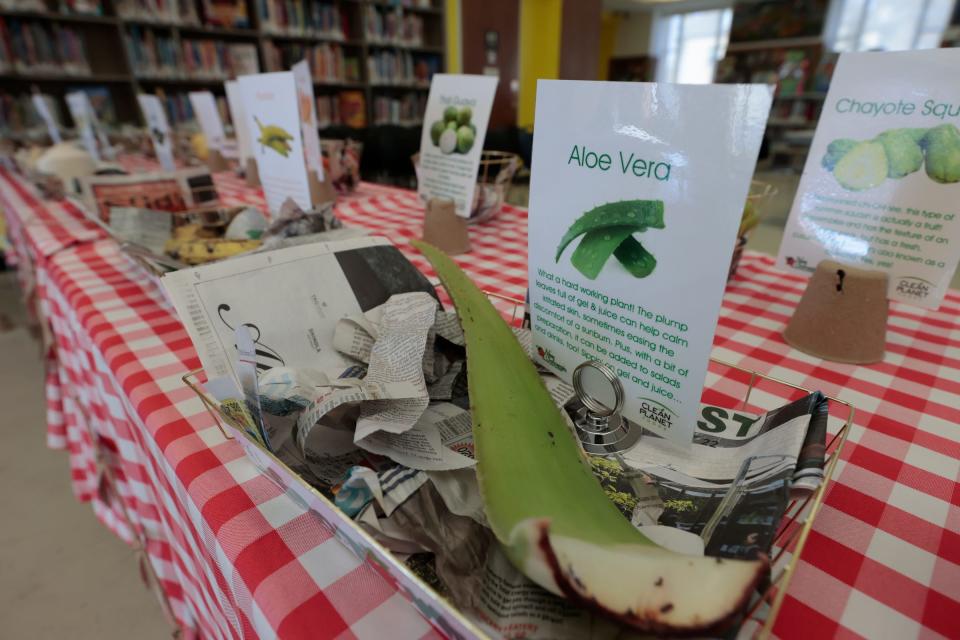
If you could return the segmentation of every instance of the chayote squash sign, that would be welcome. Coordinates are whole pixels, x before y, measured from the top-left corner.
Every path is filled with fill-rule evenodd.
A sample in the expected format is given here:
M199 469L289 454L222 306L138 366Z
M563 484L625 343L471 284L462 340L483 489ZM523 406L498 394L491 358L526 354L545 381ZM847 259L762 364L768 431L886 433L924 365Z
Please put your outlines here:
M898 52L869 52L841 54L830 84L788 220L778 258L779 266L808 274L822 261L828 259L888 274L887 298L934 309L941 303L960 258L960 128L960 84L944 81L960 68L960 48Z

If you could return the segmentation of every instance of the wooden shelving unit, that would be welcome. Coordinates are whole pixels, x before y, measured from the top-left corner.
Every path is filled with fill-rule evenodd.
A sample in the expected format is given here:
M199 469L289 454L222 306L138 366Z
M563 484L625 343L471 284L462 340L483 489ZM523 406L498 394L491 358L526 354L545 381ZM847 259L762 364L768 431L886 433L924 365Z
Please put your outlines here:
M787 167L798 171L802 169L811 136L826 96L825 92L812 90L814 77L824 53L823 43L821 37L798 37L738 42L731 42L727 47L726 57L718 64L717 82L760 82L778 84L770 117L767 123L770 156L769 163L772 167ZM789 64L788 57L794 52L801 53L805 66L805 86L799 93L794 86L785 91L778 75Z
M64 119L69 120L63 96L68 91L102 85L109 91L118 122L141 123L136 97L139 92L161 92L167 96L204 88L224 96L223 82L229 78L152 75L135 70L126 41L132 31L151 32L171 39L179 56L183 40L216 40L229 44L248 43L256 46L260 72L282 70L268 67L270 48L337 44L345 55L357 60L359 77L354 79L319 80L314 84L317 96L338 95L343 91L361 91L364 99L367 126L377 124L375 109L377 97L395 97L408 92L425 97L429 81L382 82L370 77L370 59L380 52L389 51L410 56L415 65L442 70L446 69L445 50L446 45L443 0L430 0L429 6L407 6L407 2L375 0L295 0L294 6L321 5L338 8L349 30L342 37L321 33L277 33L267 29L260 0L246 0L250 26L246 28L156 21L143 16L127 17L119 14L117 0L102 0L102 15L66 14L56 12L56 0L45 0L48 11L29 11L0 8L0 17L9 25L10 20L60 24L81 34L91 70L90 74L80 75L47 71L28 71L12 69L0 71L0 92L19 94L36 88L59 98ZM422 43L384 42L369 37L366 28L367 11L416 15L423 23ZM196 5L198 16L202 19L202 0L189 0ZM413 124L422 118L422 114L405 124Z

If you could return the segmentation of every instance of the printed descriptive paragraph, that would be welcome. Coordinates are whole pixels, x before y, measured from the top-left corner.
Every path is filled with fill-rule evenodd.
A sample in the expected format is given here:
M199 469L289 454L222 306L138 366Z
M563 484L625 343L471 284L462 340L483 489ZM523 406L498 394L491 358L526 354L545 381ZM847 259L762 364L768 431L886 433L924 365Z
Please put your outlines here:
M931 244L947 247L951 243L946 228L955 220L955 214L849 198L839 198L813 194L815 206L802 217L813 224L803 225L792 233L793 239L810 240L807 229L826 230L833 232L824 246L830 254L845 260L879 268L891 268L895 261L944 268L945 262L927 254L926 250ZM822 242L826 234L819 233Z
M688 325L631 300L622 300L539 268L534 284L542 297L542 302L533 303L540 329L545 337L586 359L593 359L610 365L624 381L631 382L666 400L678 401L679 392L689 375L689 370L676 364L690 344L686 337Z

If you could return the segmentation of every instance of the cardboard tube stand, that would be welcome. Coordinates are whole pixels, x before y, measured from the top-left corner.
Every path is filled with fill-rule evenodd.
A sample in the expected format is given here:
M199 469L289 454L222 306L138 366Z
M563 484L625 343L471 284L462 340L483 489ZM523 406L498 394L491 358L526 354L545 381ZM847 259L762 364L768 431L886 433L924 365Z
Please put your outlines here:
M827 260L820 263L812 277L783 335L786 342L798 350L830 361L859 364L878 362L884 358L886 328L888 313L887 287L888 277L885 272L862 269Z
M247 157L245 164L245 178L247 186L253 188L260 187L261 185L258 169L256 161L253 157Z
M210 149L208 152L207 163L208 169L213 173L229 170L229 164L225 157L222 154L219 149Z
M464 218L456 215L453 201L449 199L431 198L427 203L422 236L423 240L437 247L450 255L458 255L469 252L471 248L468 230L468 221Z
M308 184L312 203L314 207L318 207L323 204L336 201L337 193L327 173L322 183L313 171L308 169Z

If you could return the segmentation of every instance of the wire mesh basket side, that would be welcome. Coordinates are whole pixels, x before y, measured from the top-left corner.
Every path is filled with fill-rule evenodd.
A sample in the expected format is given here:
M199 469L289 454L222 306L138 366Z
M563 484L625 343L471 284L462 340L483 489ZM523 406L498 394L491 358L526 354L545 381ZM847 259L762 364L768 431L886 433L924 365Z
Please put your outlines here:
M770 636L815 519L819 511L849 433L855 413L854 407L849 402L826 396L830 406L823 477L816 489L792 498L789 502L774 537L770 560L771 572L770 584L764 592L756 596L747 608L741 630L751 628L751 637L766 638ZM812 392L804 387L731 363L711 358L704 401L731 409L756 413L764 413ZM233 439L222 425L229 424L243 433L243 428L193 381L202 370L184 375L183 380L198 395L226 438ZM524 301L503 294L485 292L499 307L501 313L515 325L523 321ZM435 285L441 298L448 298L440 285Z

